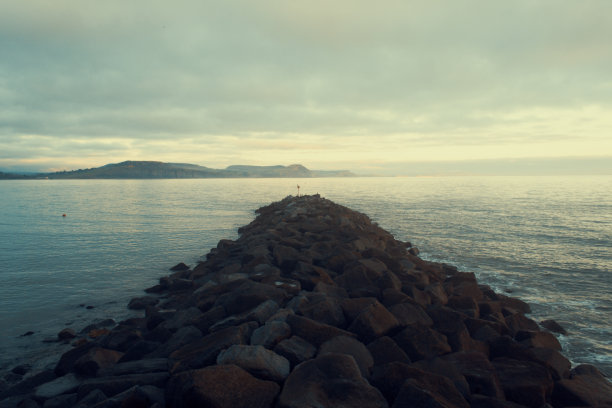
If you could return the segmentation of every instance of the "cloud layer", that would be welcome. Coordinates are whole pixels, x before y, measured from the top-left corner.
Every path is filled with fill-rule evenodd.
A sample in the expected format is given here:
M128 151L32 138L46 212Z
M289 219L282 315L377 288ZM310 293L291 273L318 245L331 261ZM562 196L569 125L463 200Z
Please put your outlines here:
M129 159L193 162L218 168L237 163L252 164L303 163L316 168L364 168L368 163L471 160L497 158L585 156L612 156L612 46L612 4L607 1L519 1L503 3L486 1L344 1L326 2L242 1L118 2L35 0L4 5L0 25L0 167L63 168L88 167Z

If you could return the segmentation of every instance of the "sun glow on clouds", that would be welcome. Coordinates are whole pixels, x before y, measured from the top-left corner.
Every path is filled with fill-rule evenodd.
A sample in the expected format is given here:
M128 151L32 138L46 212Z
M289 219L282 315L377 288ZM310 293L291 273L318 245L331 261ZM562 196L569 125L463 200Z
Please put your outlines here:
M375 4L360 0L285 2L280 0L213 2L184 0L172 5L161 2L104 2L64 0L51 3L37 0L7 4L0 16L0 44L4 54L0 62L0 167L38 170L91 167L124 160L153 160L194 163L219 168L232 164L304 164L312 168L346 168L356 171L385 167L385 163L573 156L612 157L612 84L608 76L612 65L612 4L608 2L575 2L570 0L520 1L505 3L476 0L445 2L388 0Z

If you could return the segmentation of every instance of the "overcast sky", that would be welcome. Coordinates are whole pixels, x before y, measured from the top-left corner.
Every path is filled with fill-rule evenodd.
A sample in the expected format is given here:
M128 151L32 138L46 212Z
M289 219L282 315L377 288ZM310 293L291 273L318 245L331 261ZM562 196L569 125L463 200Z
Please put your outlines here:
M407 174L422 162L459 162L507 160L572 158L572 163L594 159L612 169L612 2L583 0L443 1L279 0L171 1L0 0L0 168L42 170L86 168L126 160L152 160L194 163L220 169L232 164L266 165L300 163L315 169L349 169L360 173Z

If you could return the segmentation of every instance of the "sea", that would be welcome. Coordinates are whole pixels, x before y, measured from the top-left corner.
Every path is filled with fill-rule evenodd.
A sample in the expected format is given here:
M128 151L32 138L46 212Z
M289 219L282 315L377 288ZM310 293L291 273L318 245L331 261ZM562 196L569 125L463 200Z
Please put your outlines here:
M78 332L87 325L109 318L119 321L143 312L128 311L127 303L169 273L169 268L180 262L193 266L221 239L237 239L237 229L255 219L255 209L296 193L299 184L301 194L317 194L365 214L400 240L408 241L420 249L423 259L453 264L463 271L475 272L478 281L499 291L525 300L532 306L532 320L555 319L569 334L558 336L565 354L575 364L594 364L606 375L612 378L612 176L549 177L438 177L370 178L117 180L25 180L0 182L0 373L27 362L33 370L53 367L60 355L71 346L55 342L58 332L68 326Z

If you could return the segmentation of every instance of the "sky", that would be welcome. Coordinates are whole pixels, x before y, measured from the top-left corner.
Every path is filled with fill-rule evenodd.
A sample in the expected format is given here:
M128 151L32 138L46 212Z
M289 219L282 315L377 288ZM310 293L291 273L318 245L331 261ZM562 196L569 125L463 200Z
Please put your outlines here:
M150 160L192 163L220 169L233 164L270 165L300 163L311 169L348 169L360 174L407 175L425 171L432 173L500 173L528 167L534 172L559 170L612 174L612 3L608 0L421 1L399 0L218 1L0 0L0 170L47 171L95 167L127 160Z

